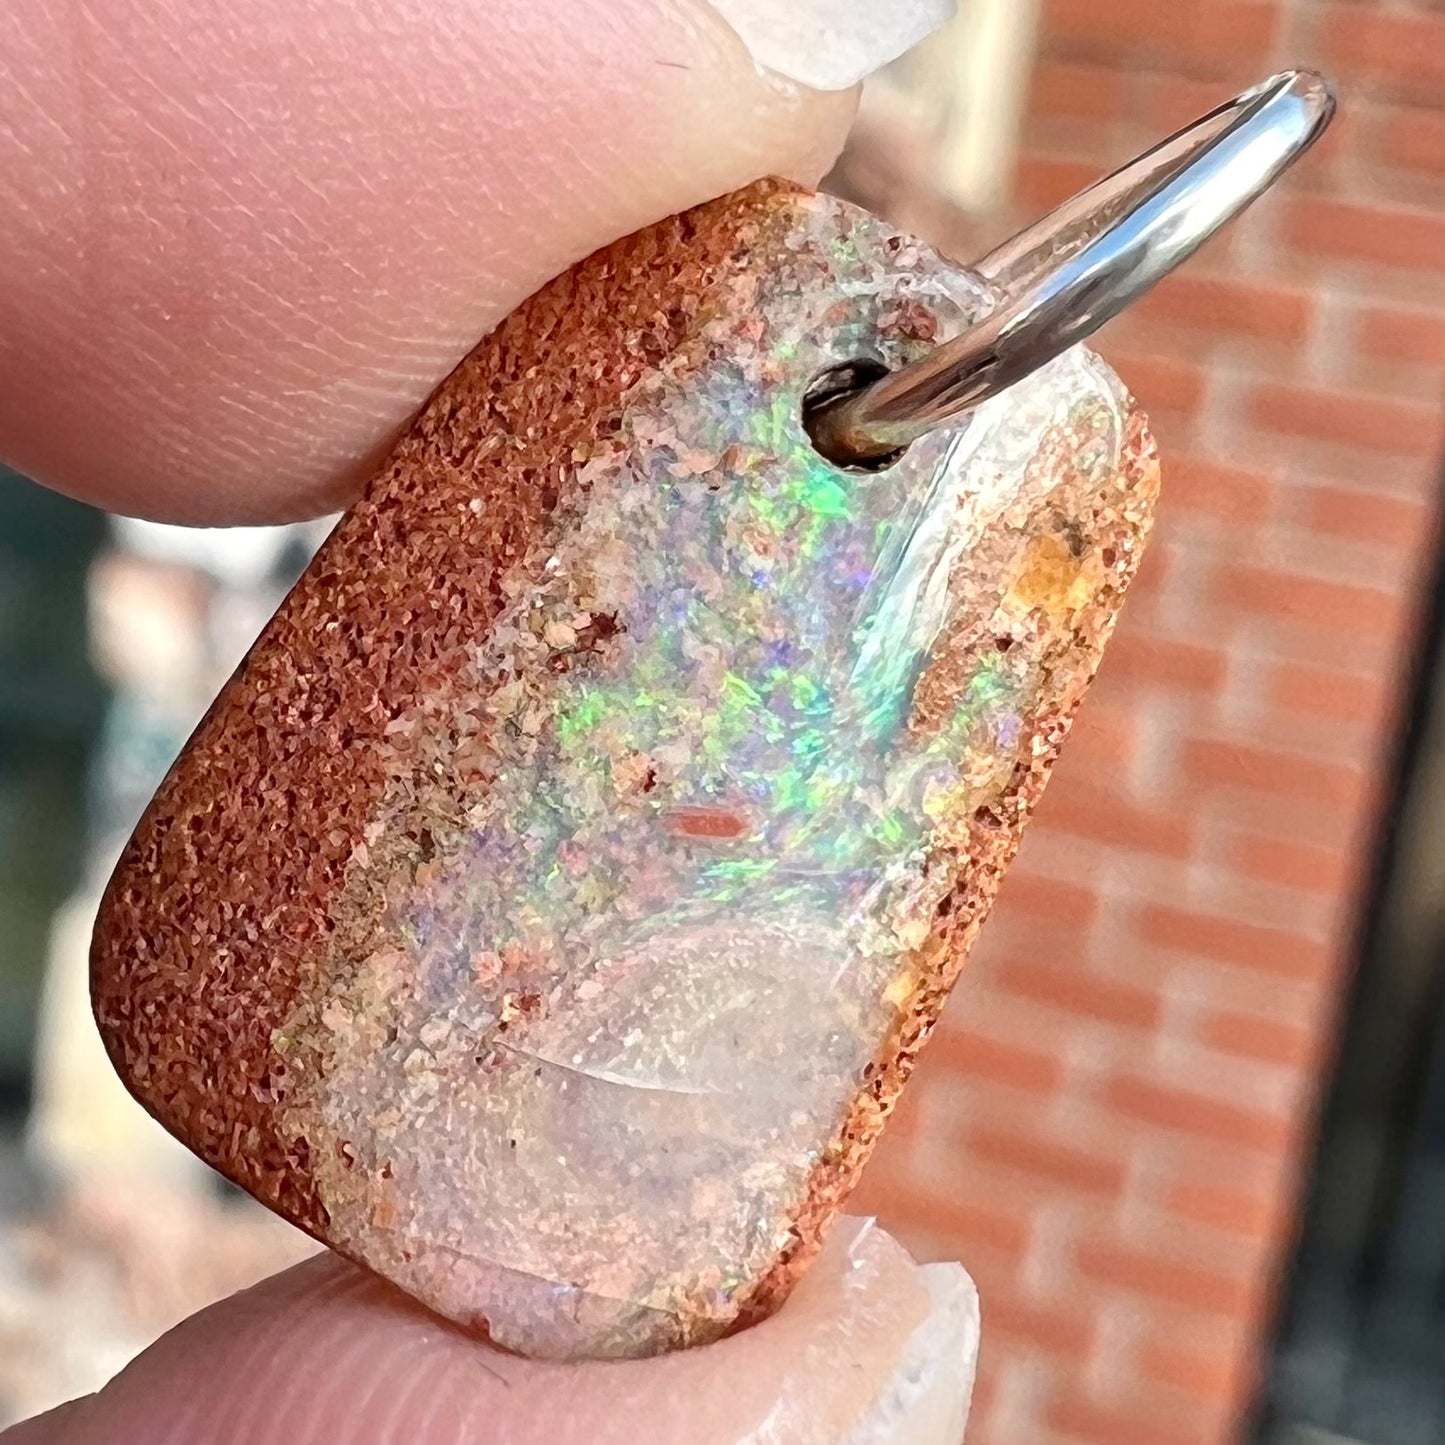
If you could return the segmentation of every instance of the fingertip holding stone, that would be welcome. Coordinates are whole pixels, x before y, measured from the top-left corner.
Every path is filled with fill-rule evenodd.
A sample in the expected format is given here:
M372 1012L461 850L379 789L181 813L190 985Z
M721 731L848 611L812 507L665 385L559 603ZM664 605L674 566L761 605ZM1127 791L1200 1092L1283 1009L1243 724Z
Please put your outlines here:
M1144 421L1103 361L1076 349L873 475L843 473L815 453L802 426L803 395L821 370L861 356L896 366L964 326L993 300L983 282L852 206L768 181L608 246L525 302L445 383L282 607L167 779L122 858L101 910L92 959L95 1008L113 1060L139 1099L206 1160L301 1227L504 1348L544 1358L634 1357L712 1341L775 1310L814 1255L852 1187L967 955L1109 634L1151 521L1158 471Z

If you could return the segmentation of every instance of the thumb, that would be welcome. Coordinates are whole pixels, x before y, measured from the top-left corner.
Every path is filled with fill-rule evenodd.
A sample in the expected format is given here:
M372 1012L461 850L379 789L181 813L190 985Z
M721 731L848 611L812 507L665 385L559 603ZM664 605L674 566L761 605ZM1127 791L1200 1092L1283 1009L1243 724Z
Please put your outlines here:
M122 0L78 8L69 0L11 0L0 46L0 460L63 491L124 511L189 522L279 521L347 503L386 442L476 340L544 281L613 238L771 172L816 180L836 152L853 109L852 91L810 89L787 74L844 85L861 67L818 65L819 50L862 42L880 64L947 12L943 0L911 0L892 21L865 5L818 0L781 19L754 0L429 0L253 0L239 10L230 0Z
M978 1302L973 1286L959 1265L915 1265L900 1245L865 1220L845 1220L782 1310L769 1321L716 1344L652 1360L562 1365L519 1359L478 1343L428 1313L378 1279L330 1255L321 1255L196 1315L154 1344L104 1390L0 1435L0 1445L388 1445L729 1445L956 1445L962 1439L978 1346Z

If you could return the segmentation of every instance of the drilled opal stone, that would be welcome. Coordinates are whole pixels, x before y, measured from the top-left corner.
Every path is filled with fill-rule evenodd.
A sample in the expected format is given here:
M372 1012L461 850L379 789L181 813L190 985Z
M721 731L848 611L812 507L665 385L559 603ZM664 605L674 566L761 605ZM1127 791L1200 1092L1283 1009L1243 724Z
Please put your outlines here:
M710 1340L774 1307L813 1252L854 1180L967 951L1100 653L1139 555L1157 489L1152 446L1122 386L1098 357L1076 350L874 475L840 472L812 450L801 424L802 394L821 369L863 356L894 366L957 331L992 302L983 282L836 200L767 182L608 247L532 298L447 381L286 602L174 768L121 861L101 912L94 951L95 1006L111 1055L137 1097L206 1159L321 1239L502 1346L543 1357L634 1356Z

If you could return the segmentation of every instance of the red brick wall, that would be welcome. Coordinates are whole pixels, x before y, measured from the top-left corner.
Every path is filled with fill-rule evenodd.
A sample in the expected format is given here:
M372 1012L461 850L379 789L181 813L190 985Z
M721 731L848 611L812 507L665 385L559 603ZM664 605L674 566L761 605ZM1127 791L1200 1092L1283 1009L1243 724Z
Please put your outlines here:
M891 206L962 256L974 252L1241 86L1289 64L1318 65L1339 81L1343 111L1332 132L1287 183L1100 339L1155 421L1166 471L1162 521L1137 590L994 918L860 1199L923 1255L963 1258L983 1291L985 1340L971 1445L1194 1445L1238 1439L1298 1216L1297 1200L1385 783L1421 582L1431 561L1445 427L1445 5L1361 0L1047 0L1011 212L971 227L903 194Z

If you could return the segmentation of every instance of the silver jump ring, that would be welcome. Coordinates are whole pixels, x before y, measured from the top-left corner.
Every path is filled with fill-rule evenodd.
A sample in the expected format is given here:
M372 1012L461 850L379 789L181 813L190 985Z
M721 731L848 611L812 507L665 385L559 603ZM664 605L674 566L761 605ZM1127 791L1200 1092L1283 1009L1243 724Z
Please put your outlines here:
M1093 332L1186 260L1202 243L1264 192L1319 137L1332 118L1336 102L1329 81L1311 71L1287 71L1251 88L1080 193L988 254L973 267L999 292L999 304L965 332L918 360L857 389L836 393L817 403L809 427L820 450L839 463L865 466L882 462L930 430L995 396Z

